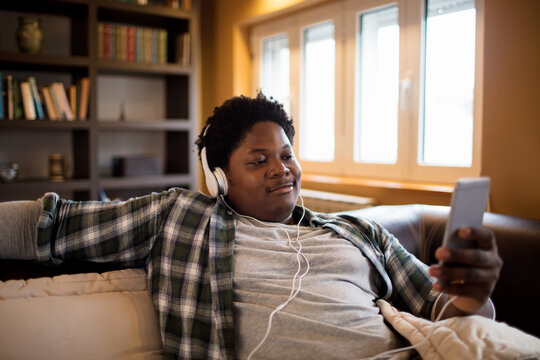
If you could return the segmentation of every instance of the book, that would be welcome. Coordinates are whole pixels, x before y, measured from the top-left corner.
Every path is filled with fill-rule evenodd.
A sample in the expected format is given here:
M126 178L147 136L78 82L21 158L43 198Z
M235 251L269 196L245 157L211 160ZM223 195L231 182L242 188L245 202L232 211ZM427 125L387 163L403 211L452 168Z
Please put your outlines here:
M77 106L77 86L73 84L68 87L68 100L70 107L70 109L75 119L78 115Z
M155 64L159 62L159 50L158 29L153 28L152 30L151 28L151 63Z
M135 45L136 47L135 34L136 30L135 26L128 26L127 29L127 61L132 62L136 61L135 60Z
M107 60L111 58L110 56L111 52L110 45L110 39L111 35L110 28L110 24L108 23L104 23L103 26L103 59L107 59Z
M55 120L59 120L59 118L58 113L54 104L51 96L49 87L42 87L42 92L49 119L54 121Z
M147 63L151 63L152 59L152 29L150 28L145 28L143 29L144 33L144 37L143 44L144 48L143 53L143 62Z
M16 119L21 119L25 116L24 115L21 96L20 85L19 80L15 78L13 78L12 84L13 94L12 92L13 114L13 118Z
M139 63L145 62L144 61L144 29L141 27L136 27L135 32L135 61Z
M160 29L158 33L159 42L158 47L158 61L161 65L167 63L167 31L163 29Z
M90 81L88 77L85 77L80 80L80 98L79 102L80 102L78 118L81 120L86 120L87 118L90 87Z
M97 45L98 55L98 59L104 59L104 23L100 22L99 24L98 22L97 33Z
M23 105L25 120L36 120L36 115L34 102L29 81L21 81L20 84L21 93Z
M41 87L39 88L38 89L38 93L42 107L44 118L45 119L50 119L50 118L45 101L42 90L42 87Z
M191 47L191 38L190 33L184 33L177 36L176 51L176 62L184 66L188 66L191 61L190 57Z
M13 76L11 75L7 75L6 78L6 91L7 113L7 118L11 120L14 119L13 95Z
M35 110L37 119L44 119L44 114L39 94L35 77L31 76L28 79L28 83L29 83L32 96L34 103Z
M53 82L50 86L51 93L54 99L56 99L60 112L60 119L70 121L74 120L73 113L72 113L66 93L65 88L63 84L59 82Z
M117 36L117 26L114 24L109 24L109 59L113 60L117 59L117 48L116 50L117 42L116 44Z
M0 119L3 119L4 117L4 101L5 93L4 89L3 72L0 71Z

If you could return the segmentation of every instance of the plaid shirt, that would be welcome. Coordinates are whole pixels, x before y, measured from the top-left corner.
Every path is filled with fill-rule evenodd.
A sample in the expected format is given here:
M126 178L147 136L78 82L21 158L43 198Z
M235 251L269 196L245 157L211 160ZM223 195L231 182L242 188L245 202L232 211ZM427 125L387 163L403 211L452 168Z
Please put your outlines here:
M38 226L38 260L56 264L69 259L75 259L99 262L115 262L130 266L145 266L154 303L158 311L163 344L166 353L182 359L234 359L233 288L233 248L235 233L233 214L223 203L200 193L174 188L168 191L120 202L76 202L60 199L57 194L49 193L43 197L44 208ZM332 217L307 211L303 225L331 228L360 248L379 274L376 282L380 298L390 299L397 308L428 318L436 295L432 290L430 277L426 273L426 266L407 252L392 235L375 223L362 219L346 216ZM293 216L298 219L302 208L296 207Z

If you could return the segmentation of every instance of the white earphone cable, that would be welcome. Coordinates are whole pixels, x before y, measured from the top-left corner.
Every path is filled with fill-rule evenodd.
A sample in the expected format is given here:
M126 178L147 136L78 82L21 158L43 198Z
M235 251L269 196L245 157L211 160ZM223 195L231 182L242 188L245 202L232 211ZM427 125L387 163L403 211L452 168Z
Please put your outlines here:
M275 314L285 308L298 294L301 288L301 284L302 278L310 271L310 265L308 259L302 252L302 245L299 239L301 223L305 215L305 210L303 198L299 195L301 201L302 213L297 225L297 233L295 241L298 245L299 248L295 247L287 230L280 224L274 224L284 231L287 237L289 246L296 252L296 256L298 267L292 281L292 285L290 294L286 301L275 308L270 315L268 321L268 325L265 334L262 339L247 357L247 360L250 360L252 356L256 353L267 339L270 333L273 318ZM250 216L240 214L230 207L225 200L223 195L221 195L221 199L226 206L237 215L255 221L268 227L269 223L262 221ZM306 264L306 270L301 274L302 269L302 263L301 258L303 258Z
M438 315L436 319L434 320L432 325L428 333L422 341L418 344L400 348L387 351L384 352L369 358L363 360L374 360L383 357L387 357L394 354L405 351L414 349L419 347L425 343L432 335L438 325L437 323L442 317L444 313L450 304L455 300L457 296L451 296L449 300L445 303Z
M298 264L297 270L293 278L291 292L287 300L275 308L271 313L268 320L268 325L265 334L261 340L248 356L246 360L250 360L255 353L259 350L267 339L270 333L273 319L276 314L287 306L298 294L301 288L301 284L302 278L310 271L310 265L308 259L302 251L302 244L299 240L300 230L300 225L305 215L305 210L303 198L299 195L301 201L301 205L303 210L302 215L297 225L297 235L295 241L298 245L298 248L295 247L286 229L280 224L275 224L284 231L287 237L289 246L295 251ZM442 317L447 308L457 298L453 295L444 305L438 315L424 340L417 344L387 351L364 360L373 360L389 356L401 352L414 349L424 344L431 336L437 327L437 323ZM227 207L237 215L255 221L268 227L269 223L262 221L250 216L240 214L230 207L225 200L223 195L220 195L223 202ZM299 276L302 268L301 257L303 258L306 264L306 270ZM298 287L295 285L298 280Z

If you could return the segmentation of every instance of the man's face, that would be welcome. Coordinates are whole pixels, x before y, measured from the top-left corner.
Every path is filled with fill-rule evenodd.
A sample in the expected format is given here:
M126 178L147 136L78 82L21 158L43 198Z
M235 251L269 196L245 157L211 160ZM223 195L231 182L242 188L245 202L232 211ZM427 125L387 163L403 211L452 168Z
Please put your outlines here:
M240 214L251 216L264 221L288 223L292 220L292 211L296 203L301 183L301 169L294 155L292 146L281 126L271 121L262 121L255 124L238 147L231 154L228 168L226 172L228 181L228 199L232 207Z

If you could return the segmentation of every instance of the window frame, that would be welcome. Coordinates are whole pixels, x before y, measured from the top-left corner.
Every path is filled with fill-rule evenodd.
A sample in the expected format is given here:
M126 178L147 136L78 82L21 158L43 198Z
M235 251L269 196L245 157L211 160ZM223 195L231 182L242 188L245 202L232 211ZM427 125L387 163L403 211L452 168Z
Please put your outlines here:
M299 159L305 173L351 177L374 178L404 181L424 181L446 183L454 183L458 178L479 176L481 167L482 106L484 22L484 0L476 0L476 34L475 79L473 110L473 144L472 165L468 167L425 165L419 163L420 120L422 115L424 38L425 22L425 0L343 0L320 5L253 25L250 29L250 43L252 54L253 95L260 88L259 79L263 39L287 32L289 38L290 68L290 115L295 121L297 134L301 133L303 126L301 96L303 83L301 67L303 55L303 34L306 27L330 20L334 21L336 51L335 88L335 158L333 162L318 162ZM400 44L398 126L398 152L396 164L359 163L354 161L355 91L358 25L360 14L386 7L397 4L400 33ZM301 137L296 136L294 150L298 156Z

